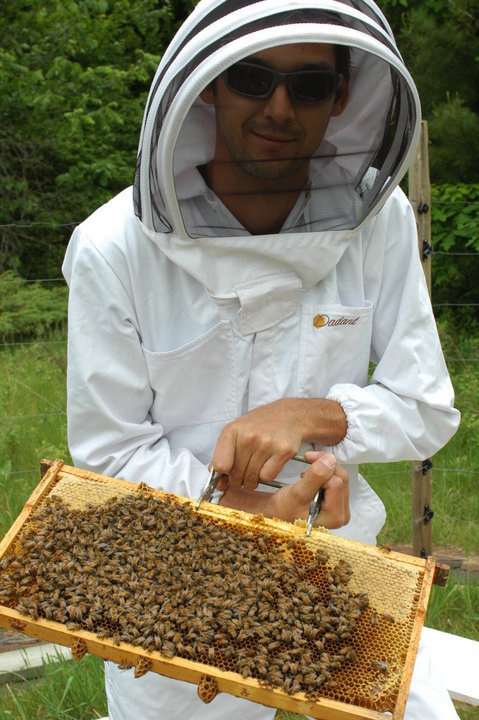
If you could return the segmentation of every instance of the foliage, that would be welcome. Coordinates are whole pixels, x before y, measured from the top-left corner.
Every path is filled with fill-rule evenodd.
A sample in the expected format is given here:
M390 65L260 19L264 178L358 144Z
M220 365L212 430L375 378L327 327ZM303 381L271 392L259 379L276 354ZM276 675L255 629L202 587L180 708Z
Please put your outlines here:
M71 228L111 196L131 183L145 98L160 56L178 26L193 7L196 0L26 0L21 3L4 0L0 12L0 91L2 98L0 113L0 181L3 189L0 204L0 269L15 269L25 278L57 277ZM479 42L477 0L385 0L380 4L395 31L401 51L418 85L426 117L430 123L432 177L435 182L478 182L477 150L479 99Z
M50 277L57 275L65 244L73 226L100 204L131 183L145 98L161 52L171 35L175 22L171 4L146 0L132 3L127 0L31 0L24 3L4 2L0 14L1 49L0 54L1 131L2 155L0 169L3 197L0 207L0 268L20 268L24 277L36 278L39 272Z
M479 167L477 162L479 119L479 23L478 0L386 0L380 5L392 25L401 53L417 85L421 100L424 118L429 122L431 176L434 183L479 182Z
M479 291L477 280L478 259L472 255L479 252L479 184L462 184L452 185L444 184L431 187L431 233L434 252L432 260L432 278L433 282L432 295L433 303L437 313L443 304L479 304ZM475 307L475 311L456 308L458 321L468 324L473 317L479 320L479 307Z
M477 183L479 179L478 161L479 155L479 115L466 106L458 93L453 98L448 94L445 102L434 107L428 122L429 137L431 138L429 151L430 157L430 175L434 182L440 184L449 184L456 179L472 180ZM463 187L463 182L457 184Z
M23 338L36 339L43 337L46 333L65 324L67 316L67 287L63 284L47 290L40 282L28 283L11 270L0 274L0 306L2 310L0 317L0 341L5 342L17 341Z

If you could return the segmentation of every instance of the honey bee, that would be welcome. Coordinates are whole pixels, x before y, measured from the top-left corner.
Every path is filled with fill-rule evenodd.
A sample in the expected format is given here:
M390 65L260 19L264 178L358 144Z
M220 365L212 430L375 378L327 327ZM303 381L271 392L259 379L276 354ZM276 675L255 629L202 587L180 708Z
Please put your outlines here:
M356 655L355 651L352 647L346 646L340 650L340 652L343 656L345 660L352 662L356 662Z
M362 610L366 609L368 607L369 603L369 599L367 593L364 592L359 595L357 600L358 602L358 607Z
M240 537L231 533L227 525L192 511L190 503L156 499L149 490L106 502L102 507L71 513L57 498L47 510L56 513L57 534L50 535L46 527L26 537L31 564L26 571L20 563L11 571L12 560L0 566L17 575L13 587L26 594L32 577L37 586L35 602L28 602L21 596L27 615L63 617L72 629L81 627L117 643L126 642L147 651L156 649L166 657L200 658L279 688L284 685L286 693L316 689L318 678L324 683L338 665L355 657L351 645L341 646L351 635L355 624L367 602L367 594L355 596L346 588L352 571L345 562L327 569L328 556L324 550L311 551L305 541L277 540L265 532L242 531ZM58 542L62 542L61 559L49 562ZM13 583L2 575L2 597ZM335 654L324 654L324 642L330 640ZM86 545L85 538L95 537L95 543ZM315 585L317 573L321 571L323 579Z
M283 628L280 634L280 639L284 642L289 643L293 641L294 637L293 633L290 629L286 628Z
M388 666L387 662L383 661L373 661L371 664L372 667L381 671L382 672L387 672L388 668Z

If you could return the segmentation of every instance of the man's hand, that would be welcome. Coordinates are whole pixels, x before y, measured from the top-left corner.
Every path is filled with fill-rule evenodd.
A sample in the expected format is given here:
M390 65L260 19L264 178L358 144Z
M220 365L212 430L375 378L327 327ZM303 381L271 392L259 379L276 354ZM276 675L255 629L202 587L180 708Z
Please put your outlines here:
M273 493L257 491L250 491L228 485L219 503L225 506L254 513L261 513L267 517L274 517L291 522L297 519L307 519L311 502L319 489L323 487L324 497L318 517L315 524L330 528L338 528L348 523L350 518L349 499L349 478L347 473L331 454L324 452L308 451L305 456L311 464L296 483L284 487ZM221 482L227 486L226 476Z
M316 523L328 528L338 528L348 523L350 518L349 497L349 478L347 473L331 454L323 452L308 451L305 456L311 463L310 468L302 474L301 478L297 483L283 487L271 496L271 507L265 511L271 515L288 521L308 518L310 505L316 493L321 487L324 491L324 497Z
M255 490L260 479L270 481L276 478L284 466L299 450L303 442L314 442L325 445L335 445L345 436L347 425L344 412L338 403L323 399L305 399L285 398L257 408L226 425L220 433L212 460L212 465L217 471L228 475L229 486L236 488L243 486L246 490Z

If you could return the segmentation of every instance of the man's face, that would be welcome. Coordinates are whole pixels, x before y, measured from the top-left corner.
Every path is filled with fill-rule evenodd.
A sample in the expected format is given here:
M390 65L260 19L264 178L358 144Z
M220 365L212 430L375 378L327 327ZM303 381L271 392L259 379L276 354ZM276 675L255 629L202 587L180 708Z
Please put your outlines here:
M341 113L347 101L347 90L344 82L338 98L336 92L328 99L314 104L297 102L292 98L285 84L280 82L275 88L269 98L251 98L240 95L228 89L223 78L218 77L213 88L209 87L202 94L202 99L215 105L217 130L216 163L223 163L239 178L240 174L270 182L287 179L302 186L306 180L309 162L322 140L330 118ZM248 57L246 61L282 72L318 69L335 70L335 54L333 45L302 43L268 49Z

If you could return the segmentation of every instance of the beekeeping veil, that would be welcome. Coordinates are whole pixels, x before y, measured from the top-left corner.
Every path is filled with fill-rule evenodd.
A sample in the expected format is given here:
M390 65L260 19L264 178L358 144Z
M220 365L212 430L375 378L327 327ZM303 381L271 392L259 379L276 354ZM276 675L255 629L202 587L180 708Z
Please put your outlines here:
M239 298L243 309L247 294L268 296L279 283L292 298L327 275L368 218L378 212L409 167L419 137L420 107L415 85L403 63L386 19L372 0L201 0L174 38L165 53L152 84L143 121L134 186L135 211L145 231L171 259L204 284L213 298ZM215 108L202 102L199 93L232 64L267 49L297 43L329 43L350 48L349 100L343 113L331 118L324 138L310 164L310 181L299 206L287 221L280 234L252 236L238 223L225 222L205 223L200 204L208 201L208 191L198 169L212 159L215 147Z

